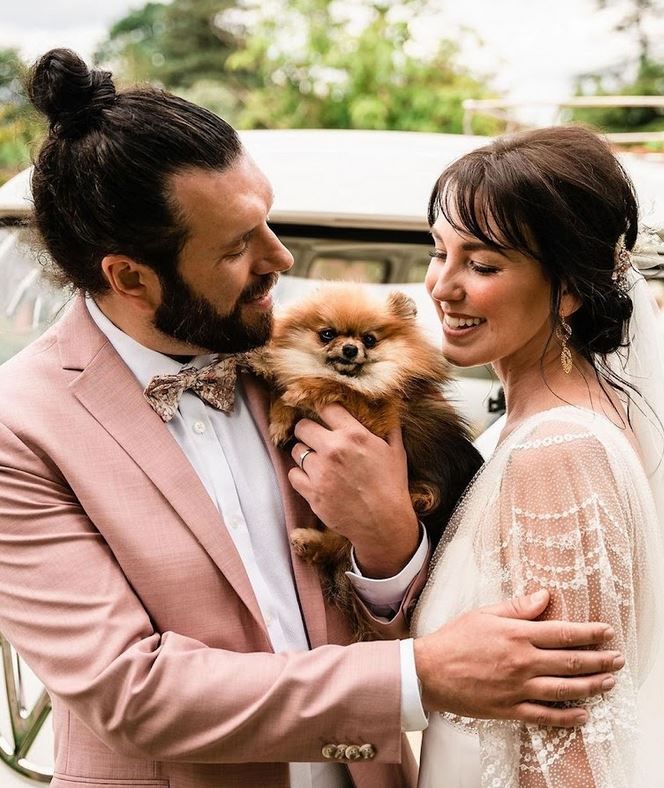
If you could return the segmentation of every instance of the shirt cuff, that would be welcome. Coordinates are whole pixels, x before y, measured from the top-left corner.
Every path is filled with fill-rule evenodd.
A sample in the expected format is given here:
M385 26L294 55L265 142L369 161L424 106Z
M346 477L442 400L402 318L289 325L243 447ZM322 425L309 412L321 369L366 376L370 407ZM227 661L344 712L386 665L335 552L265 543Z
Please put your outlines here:
M422 703L420 686L416 671L414 652L414 640L410 638L400 641L401 671L401 725L402 731L422 731L428 726L428 718L423 708Z
M397 612L406 593L412 582L419 573L427 559L429 547L428 535L424 526L420 524L421 532L421 538L420 543L415 553L406 566L395 576L381 579L367 578L362 575L355 560L354 550L351 551L351 570L345 573L355 590L365 604L371 607L377 615L384 615Z

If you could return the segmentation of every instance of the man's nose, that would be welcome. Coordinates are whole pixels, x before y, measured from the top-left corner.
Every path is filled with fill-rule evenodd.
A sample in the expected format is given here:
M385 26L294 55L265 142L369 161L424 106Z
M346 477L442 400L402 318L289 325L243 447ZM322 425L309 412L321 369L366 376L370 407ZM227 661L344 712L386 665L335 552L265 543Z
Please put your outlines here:
M267 234L265 238L265 244L263 248L263 253L259 265L262 273L287 271L293 266L294 260L293 255L270 228L267 228Z

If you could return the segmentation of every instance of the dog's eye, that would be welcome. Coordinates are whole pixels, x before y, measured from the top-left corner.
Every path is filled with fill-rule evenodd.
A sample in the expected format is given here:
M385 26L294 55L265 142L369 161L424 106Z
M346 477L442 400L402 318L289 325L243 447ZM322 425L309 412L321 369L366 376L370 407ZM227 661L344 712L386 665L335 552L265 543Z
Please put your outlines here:
M377 338L372 334L365 334L362 338L363 343L366 348L373 348L377 342Z
M331 342L337 335L337 332L329 328L319 331L319 336L322 342L327 343Z

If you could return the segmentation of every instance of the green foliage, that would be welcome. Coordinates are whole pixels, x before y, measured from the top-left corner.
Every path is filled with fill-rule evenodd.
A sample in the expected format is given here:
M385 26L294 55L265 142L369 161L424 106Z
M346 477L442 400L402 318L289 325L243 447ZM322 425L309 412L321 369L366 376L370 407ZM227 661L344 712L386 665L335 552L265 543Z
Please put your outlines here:
M651 22L664 12L664 1L655 0L596 0L600 9L619 4L626 10L614 29L633 38L637 47L638 61L635 77L625 77L625 67L609 69L602 73L588 74L578 80L576 95L585 96L617 95L622 96L664 96L664 61L653 58L650 33ZM664 109L653 107L625 107L627 108L579 109L572 113L573 120L591 124L605 132L639 132L664 131Z
M247 29L244 46L228 58L228 67L254 72L258 83L243 99L238 116L238 123L244 127L303 127L389 129L462 132L463 98L484 96L488 93L483 82L459 65L459 50L454 42L442 39L436 52L426 58L413 55L410 20L418 13L426 12L427 0L405 0L398 5L378 0L362 4L367 17L363 25L339 16L339 5L332 0L281 0Z
M27 66L14 49L0 49L0 185L30 163L32 151L41 139L45 131L44 124L28 103L22 86L27 72Z
M410 22L419 14L428 12L430 0L360 0L348 16L349 3L330 0L174 0L166 5L151 2L113 25L108 39L98 53L98 61L109 64L130 81L150 79L221 114L233 124L245 128L286 128L309 127L461 131L463 98L487 96L486 84L459 65L459 49L453 41L442 39L437 51L423 57L415 56ZM494 133L500 130L496 122L487 119L479 132Z
M162 42L166 31L165 14L166 5L149 1L144 7L132 11L112 26L107 39L99 48L93 57L96 64L109 65L127 81L133 83L148 80L158 80L160 69L164 63L164 57L162 51Z

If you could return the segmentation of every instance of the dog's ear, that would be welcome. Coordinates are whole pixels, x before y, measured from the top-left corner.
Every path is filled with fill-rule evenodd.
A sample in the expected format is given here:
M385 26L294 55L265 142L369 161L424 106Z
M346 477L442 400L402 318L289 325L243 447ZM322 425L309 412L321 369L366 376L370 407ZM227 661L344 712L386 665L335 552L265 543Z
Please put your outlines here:
M399 291L392 291L388 298L388 307L394 315L402 319L414 319L417 314L417 307L415 301L404 293Z

